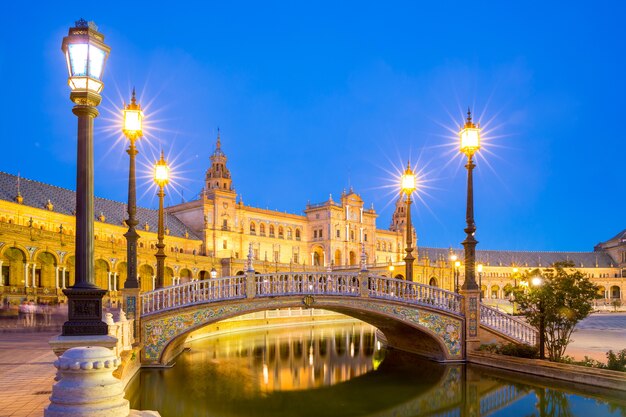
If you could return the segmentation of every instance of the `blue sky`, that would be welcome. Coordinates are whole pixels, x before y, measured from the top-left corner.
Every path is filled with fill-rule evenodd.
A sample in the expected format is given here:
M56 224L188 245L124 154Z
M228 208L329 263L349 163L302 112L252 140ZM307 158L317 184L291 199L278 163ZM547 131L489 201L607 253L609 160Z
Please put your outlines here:
M82 17L96 22L112 49L104 77L105 87L95 134L95 194L122 202L126 199L128 159L117 127L118 112L135 85L146 113L147 137L140 144L139 166L150 166L163 146L178 177L168 192L169 204L193 198L200 191L219 126L234 184L246 204L301 214L307 202L321 202L351 186L379 213L378 228L388 228L396 192L394 177L408 159L425 173L425 187L413 212L420 246L459 246L464 237L466 173L456 147L455 133L469 105L484 128L484 144L475 174L477 238L482 249L553 250L587 250L626 227L621 221L626 200L622 162L626 107L624 3L618 2L310 2L302 5L295 2L109 2L82 3L77 12L70 3L19 5L12 1L0 18L0 75L5 82L0 97L0 135L4 149L0 170L72 189L75 185L76 118L72 113L61 41L69 26ZM141 206L157 207L157 201L148 176L137 181Z

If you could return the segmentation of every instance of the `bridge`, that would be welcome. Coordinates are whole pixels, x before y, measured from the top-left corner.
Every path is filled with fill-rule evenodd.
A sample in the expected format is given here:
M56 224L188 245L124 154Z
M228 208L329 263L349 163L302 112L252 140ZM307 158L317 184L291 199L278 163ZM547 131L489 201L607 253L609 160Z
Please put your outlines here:
M385 336L390 346L443 362L464 361L468 352L478 344L500 341L536 345L537 333L533 327L520 320L480 303L476 309L477 294L459 294L424 284L375 275L367 271L355 272L283 272L260 274L250 271L242 275L190 282L142 293L138 301L139 320L138 329L143 346L141 360L145 365L167 365L181 350L188 334L207 325L229 318L258 311L300 307L330 310L356 318L377 327Z

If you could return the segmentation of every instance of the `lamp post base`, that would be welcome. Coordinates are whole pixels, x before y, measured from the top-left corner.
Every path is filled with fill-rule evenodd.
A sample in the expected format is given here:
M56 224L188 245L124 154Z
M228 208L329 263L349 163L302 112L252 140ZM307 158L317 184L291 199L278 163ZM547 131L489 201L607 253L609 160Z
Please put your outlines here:
M62 291L68 297L68 321L65 322L62 328L62 336L85 336L92 335L96 336L108 334L108 325L102 321L102 299L107 291L97 288L76 288L72 287Z

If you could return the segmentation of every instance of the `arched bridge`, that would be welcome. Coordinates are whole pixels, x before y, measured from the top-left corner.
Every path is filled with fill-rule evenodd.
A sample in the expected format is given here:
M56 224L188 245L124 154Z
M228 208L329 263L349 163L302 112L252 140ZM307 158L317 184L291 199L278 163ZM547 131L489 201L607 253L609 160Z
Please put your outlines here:
M391 346L423 355L439 361L464 361L466 353L467 328L472 322L466 319L467 306L463 295L419 283L384 277L362 271L358 272L280 272L269 274L257 274L251 271L245 275L203 280L172 286L141 294L139 307L141 339L143 343L142 362L157 365L167 364L180 350L188 334L204 326L224 319L258 311L284 308L305 307L325 309L348 315L374 325L383 332ZM481 324L473 333L482 341L506 340L518 343L535 344L537 331L525 323L484 305L480 305L469 315Z

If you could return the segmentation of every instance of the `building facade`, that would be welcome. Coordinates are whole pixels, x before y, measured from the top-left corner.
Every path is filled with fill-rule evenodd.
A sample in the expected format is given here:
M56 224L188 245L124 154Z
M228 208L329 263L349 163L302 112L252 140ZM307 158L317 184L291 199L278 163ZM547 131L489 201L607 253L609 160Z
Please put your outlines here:
M336 201L331 195L325 202L306 205L302 214L291 214L247 206L237 194L219 135L205 176L204 187L197 199L166 208L165 233L165 285L174 285L193 280L208 279L213 268L219 277L244 273L249 254L253 259L253 267L257 273L361 268L363 262L373 271L381 275L405 278L406 207L404 197L398 198L389 229L377 229L377 215L372 205L369 209L355 190L344 191ZM65 302L62 290L74 283L75 195L73 191L0 172L0 293L3 303L18 303L25 299L48 302ZM592 252L551 252L477 251L477 262L484 266L479 278L485 300L505 300L507 286L515 285L523 269L546 268L558 261L571 261L600 287L600 303L609 304L615 300L621 300L626 288L626 231L596 246ZM95 282L108 291L104 301L116 305L126 278L126 204L100 198L95 198ZM415 247L414 280L453 291L463 280L462 267L456 269L454 259L463 259L462 249ZM158 211L138 207L138 273L142 291L152 290L155 284ZM412 229L414 243L418 237Z

